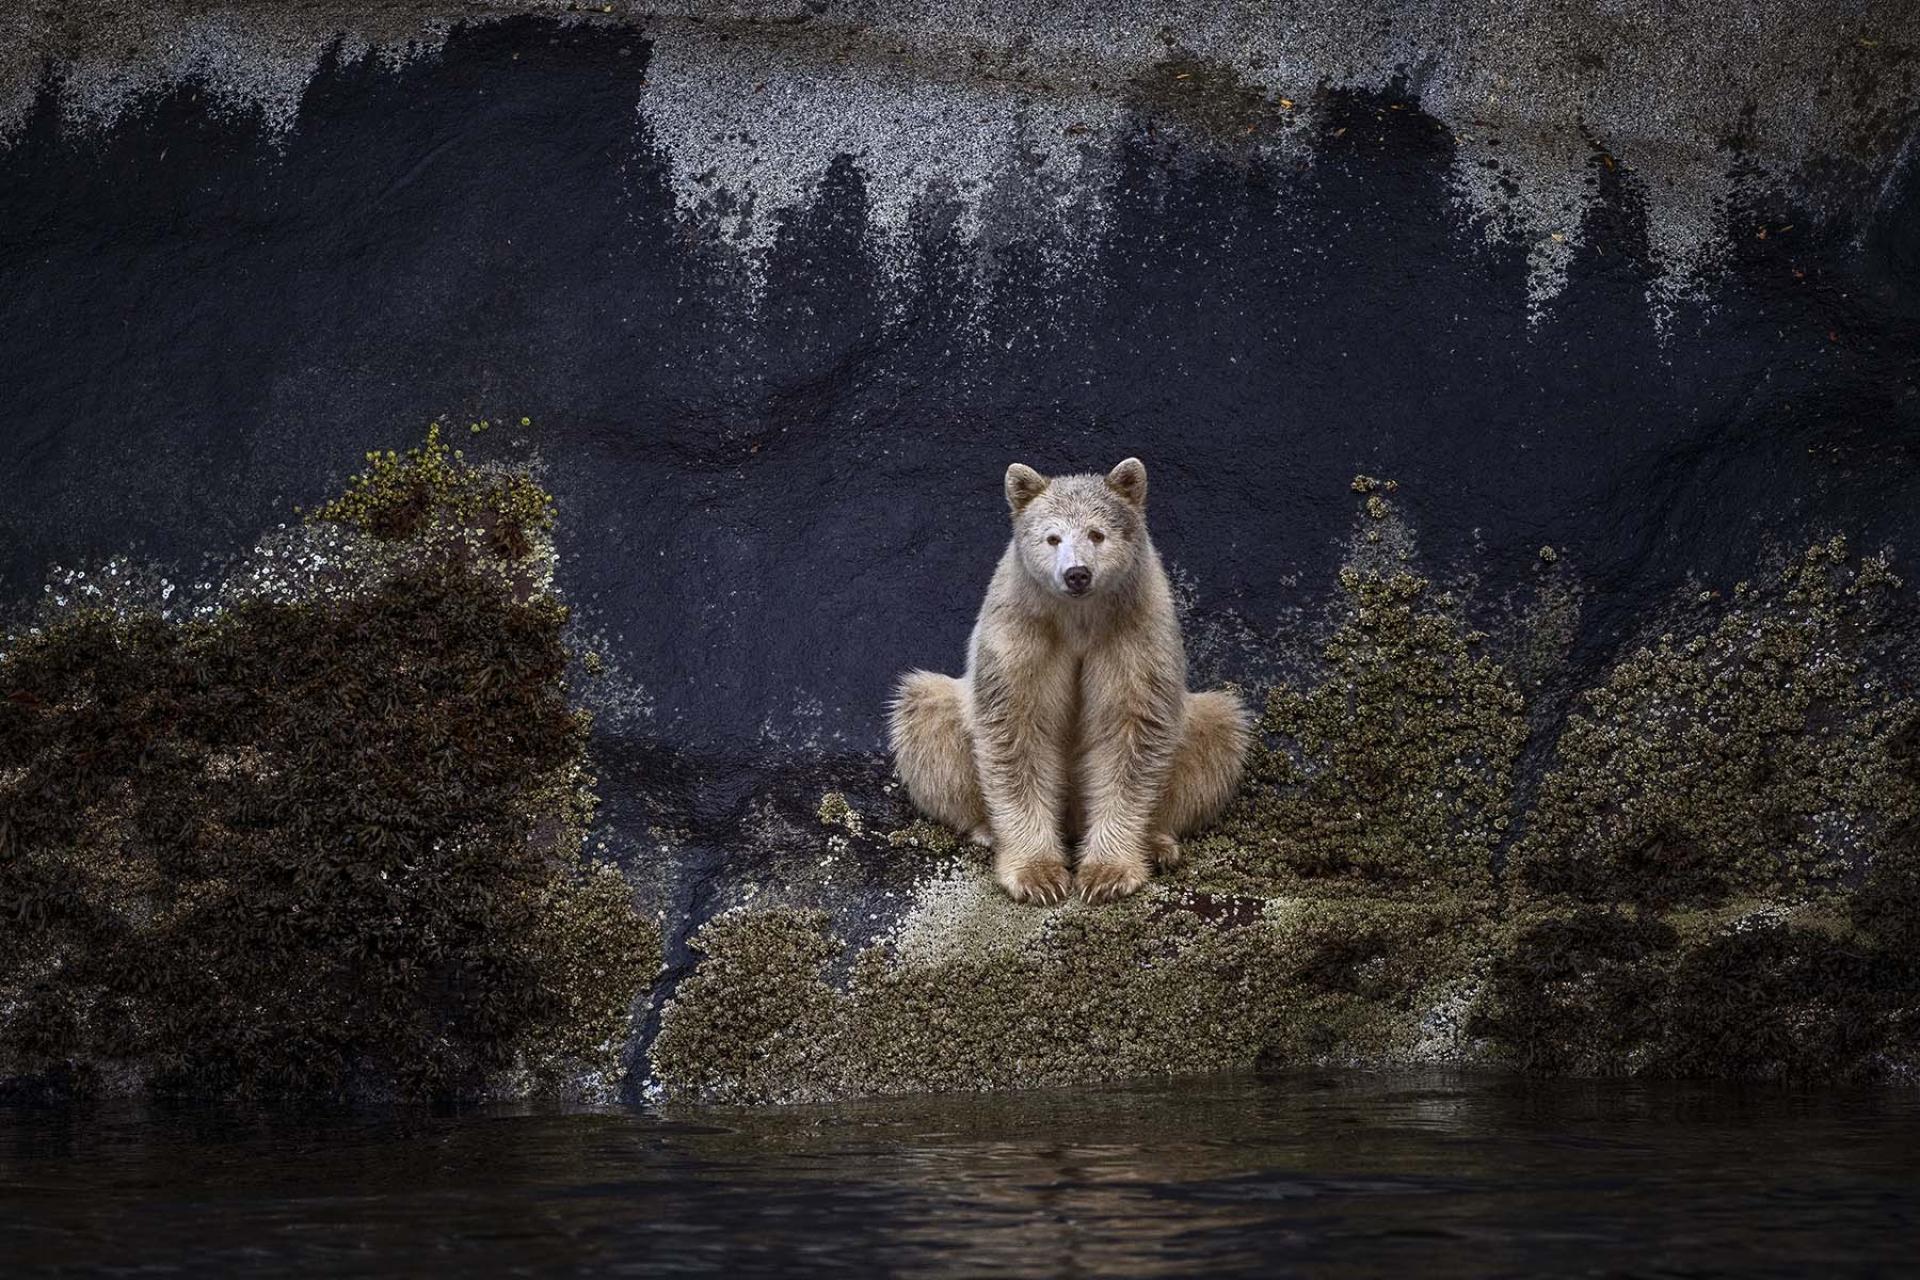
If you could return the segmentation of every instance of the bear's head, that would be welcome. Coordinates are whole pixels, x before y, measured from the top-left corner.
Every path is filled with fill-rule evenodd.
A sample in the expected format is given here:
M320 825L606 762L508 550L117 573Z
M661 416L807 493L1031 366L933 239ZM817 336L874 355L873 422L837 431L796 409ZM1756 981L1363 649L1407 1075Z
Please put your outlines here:
M1063 597L1084 598L1128 589L1148 549L1145 513L1147 470L1137 458L1127 458L1106 475L1069 475L1050 479L1020 463L1011 464L1005 476L1005 493L1013 515L1013 539L1022 566L1036 583Z

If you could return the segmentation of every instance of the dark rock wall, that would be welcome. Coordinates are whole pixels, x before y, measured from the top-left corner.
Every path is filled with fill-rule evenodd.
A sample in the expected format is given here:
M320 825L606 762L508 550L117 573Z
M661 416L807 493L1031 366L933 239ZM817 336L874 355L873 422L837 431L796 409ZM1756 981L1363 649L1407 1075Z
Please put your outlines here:
M24 23L41 57L11 63L19 108L0 156L0 574L16 620L31 617L51 569L126 555L200 591L294 507L332 492L370 449L407 446L441 416L476 456L532 464L558 499L559 587L597 672L579 695L595 710L603 840L670 914L670 963L684 968L691 929L760 880L786 885L820 850L810 807L825 788L880 788L881 707L892 675L909 664L954 668L1004 529L998 478L1008 461L1086 470L1138 453L1153 471L1154 531L1186 598L1197 679L1263 683L1309 671L1354 533L1354 474L1392 477L1420 572L1458 590L1466 615L1502 634L1534 604L1546 545L1581 610L1537 682L1561 694L1600 683L1618 653L1692 601L1836 531L1902 565L1919 543L1920 179L1906 162L1914 20L1895 11L1769 27L1767 77L1731 85L1703 72L1744 38L1724 26L1700 34L1701 67L1662 62L1637 135L1619 70L1666 36L1628 32L1584 119L1553 92L1568 49L1515 45L1524 94L1477 115L1470 88L1502 79L1485 55L1359 43L1355 66L1229 55L1201 18L1144 53L1127 37L1093 73L1056 38L1028 59L976 39L973 69L954 70L955 33L882 22L797 29L707 22L522 18L450 28L397 62L371 53L413 33L411 6L363 38L330 5L288 6L284 18L184 4L127 53L125 85L100 70L116 57L40 7ZM1536 708L1535 774L1566 699ZM852 919L870 887L822 889ZM1300 49L1332 47L1318 17L1301 26ZM1434 14L1409 5L1408 41Z

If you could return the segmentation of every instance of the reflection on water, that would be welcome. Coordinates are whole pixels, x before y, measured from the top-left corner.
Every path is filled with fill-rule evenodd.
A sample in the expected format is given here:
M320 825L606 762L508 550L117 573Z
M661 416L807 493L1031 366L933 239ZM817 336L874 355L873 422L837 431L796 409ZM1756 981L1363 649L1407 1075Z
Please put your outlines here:
M661 1115L621 1111L283 1112L149 1105L0 1108L0 1268L274 1274L588 1269L656 1273L842 1272L850 1268L948 1274L1386 1273L1538 1274L1875 1273L1912 1265L1920 1235L1920 1091L1809 1093L1723 1086L1521 1082L1481 1076L1430 1074L1209 1080L1115 1090Z

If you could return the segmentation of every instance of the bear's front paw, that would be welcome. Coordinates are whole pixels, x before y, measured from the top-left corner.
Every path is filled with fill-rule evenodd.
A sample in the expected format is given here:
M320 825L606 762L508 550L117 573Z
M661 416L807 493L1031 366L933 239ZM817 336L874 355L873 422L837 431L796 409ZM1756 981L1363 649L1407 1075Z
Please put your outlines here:
M1002 866L997 869L996 879L1016 902L1033 902L1044 905L1055 905L1065 901L1072 890L1072 876L1064 861L1037 860Z
M1118 900L1135 892L1143 886L1149 878L1146 866L1137 859L1099 859L1082 861L1076 876L1078 892L1085 901L1094 904Z
M1152 864L1156 870L1163 871L1171 870L1179 865L1183 857L1182 847L1172 835L1163 832L1153 835L1149 840L1149 852Z

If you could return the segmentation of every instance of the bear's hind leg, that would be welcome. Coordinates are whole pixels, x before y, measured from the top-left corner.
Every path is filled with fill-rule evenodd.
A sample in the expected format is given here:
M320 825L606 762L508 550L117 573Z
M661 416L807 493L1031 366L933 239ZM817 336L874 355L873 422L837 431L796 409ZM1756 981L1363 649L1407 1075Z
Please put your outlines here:
M980 788L966 712L966 687L962 681L939 673L914 670L901 679L890 713L889 735L896 762L913 804L928 816L985 846L990 843L987 815Z
M1223 690L1187 694L1185 731L1170 772L1150 838L1150 855L1161 870L1176 865L1181 857L1178 839L1207 825L1221 814L1240 783L1250 738L1246 713L1237 697Z

